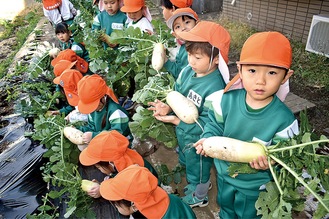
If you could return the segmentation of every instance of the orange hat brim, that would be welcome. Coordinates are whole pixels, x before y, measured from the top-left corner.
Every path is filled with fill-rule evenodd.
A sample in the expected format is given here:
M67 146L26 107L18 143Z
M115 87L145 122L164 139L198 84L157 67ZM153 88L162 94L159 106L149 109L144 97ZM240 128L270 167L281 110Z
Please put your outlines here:
M88 150L88 147L82 151L79 156L79 160L82 165L86 166L90 166L95 164L99 162L100 162L100 160L95 158L91 156Z
M95 100L94 102L86 104L84 103L80 100L79 100L78 104L78 108L81 113L84 114L89 114L95 111L97 108L100 102L100 99Z

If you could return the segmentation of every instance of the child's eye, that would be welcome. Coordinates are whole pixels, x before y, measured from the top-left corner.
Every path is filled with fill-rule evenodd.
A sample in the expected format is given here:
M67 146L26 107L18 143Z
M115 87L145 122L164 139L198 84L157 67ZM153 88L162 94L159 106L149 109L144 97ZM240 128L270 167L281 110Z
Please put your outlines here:
M257 71L254 69L249 69L248 71L251 73L255 73Z
M273 75L278 74L274 71L270 71L269 74L271 75Z
M180 29L180 26L178 25L173 28L176 30Z

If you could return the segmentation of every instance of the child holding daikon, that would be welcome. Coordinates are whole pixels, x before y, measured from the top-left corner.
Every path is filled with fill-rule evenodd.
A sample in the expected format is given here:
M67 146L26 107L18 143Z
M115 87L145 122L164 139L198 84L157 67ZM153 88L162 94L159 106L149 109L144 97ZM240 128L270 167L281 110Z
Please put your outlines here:
M99 30L103 29L105 30L105 34L101 36L101 40L105 43L103 43L104 49L108 48L109 46L113 48L117 46L116 44L111 44L109 41L109 37L107 36L110 36L113 30L117 29L118 30L122 30L124 27L127 17L120 9L122 2L122 0L100 0L99 4L103 4L102 5L105 9L95 17L92 25L92 29L95 30Z
M88 123L86 126L76 127L84 133L83 138L84 143L88 144L90 140L103 131L110 130L116 130L120 133L124 135L131 142L133 138L128 125L129 119L127 111L119 104L117 99L113 91L99 75L94 74L90 76L86 76L81 79L78 84L78 95L79 97L78 108L81 113L88 114Z
M179 43L179 48L178 52L175 57L175 61L170 60L164 55L163 59L164 57L165 62L163 67L175 78L177 79L178 76L180 72L184 67L188 65L187 52L185 46L185 42L179 36L180 33L190 31L196 24L198 20L198 15L190 8L181 8L174 11L172 16L167 20L167 26L173 31L172 33L174 37L175 35L178 45Z
M153 27L151 23L152 19L151 15L148 8L145 4L145 0L124 0L124 4L121 8L121 11L126 13L128 18L126 22L126 27L129 28L129 27L140 28L141 31L149 34L153 34Z
M149 170L143 167L135 165L131 165L122 171L118 173L116 177L103 181L100 187L100 193L102 197L110 201L112 205L114 205L122 215L131 216L134 218L142 218L134 215L138 212L142 214L145 218L164 219L195 219L196 215L191 208L174 194L167 194L167 192L158 186L158 181L156 177L151 174Z
M252 141L259 142L268 146L278 143L278 141L290 138L299 133L298 123L294 115L286 105L277 97L276 93L283 87L280 86L287 81L293 72L289 70L292 59L292 51L289 40L284 36L277 32L263 32L255 34L248 38L243 46L238 64L239 73L232 81L233 86L243 82L243 89L233 89L224 93L224 89L213 94L211 98L212 102L212 106L209 111L210 122L206 124L202 135L203 139L199 140L195 145L198 153L204 154L202 144L206 138L213 136L222 136L245 141ZM217 172L217 181L218 191L217 200L220 207L219 218L258 218L257 214L255 204L263 185L270 181L272 178L269 168L268 162L265 156L260 156L257 161L256 158L249 163L251 167L260 170L255 174L239 174L234 178L228 175L227 169L230 163L223 160L215 159L214 161ZM247 155L254 151L246 151L242 152ZM231 83L225 90L229 89Z
M210 170L213 163L212 158L205 158L195 153L195 148L189 146L199 140L203 130L203 126L209 121L208 114L208 98L215 92L224 88L229 77L228 68L226 62L228 59L228 53L230 42L230 35L223 27L216 23L207 21L200 21L193 29L188 32L182 32L178 35L186 41L186 49L188 53L188 59L189 65L181 71L175 83L174 89L191 101L197 108L199 116L196 123L188 124L180 120L178 116L182 119L182 115L167 115L172 109L160 101L148 103L152 106L150 109L155 111L154 115L156 119L176 125L176 135L178 140L179 150L179 162L186 167L186 176L188 183L184 190L186 196L182 199L192 207L198 206L203 207L208 204L208 198L207 194L210 183ZM176 101L177 107L182 103Z
M103 173L109 177L105 178L113 177L119 172L131 165L136 164L142 167L146 167L155 177L158 177L156 170L152 166L147 160L143 159L141 155L137 152L133 150L128 148L130 143L127 138L114 129L110 131L104 131L99 134L91 140L87 148L83 150L80 154L79 159L82 165L86 166L90 166L94 165ZM94 198L100 198L99 188L99 184L95 184L95 186L88 191L88 195Z

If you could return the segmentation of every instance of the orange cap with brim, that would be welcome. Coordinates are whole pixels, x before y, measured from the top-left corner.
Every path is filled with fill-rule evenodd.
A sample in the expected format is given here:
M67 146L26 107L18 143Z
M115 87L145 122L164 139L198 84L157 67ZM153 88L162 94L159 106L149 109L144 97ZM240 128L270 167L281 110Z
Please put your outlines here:
M188 8L180 8L174 11L171 17L170 16L166 23L168 27L172 30L173 28L173 24L176 19L177 18L183 16L188 16L195 19L197 22L199 19L197 13L190 8L186 7Z
M72 62L67 60L60 60L54 67L54 73L55 77L59 77L65 70L70 69L75 65L77 61Z
M197 23L197 24L194 28L187 32L182 32L178 34L183 40L195 42L207 42L211 44L213 46L219 49L222 56L226 63L228 63L228 55L230 43L230 35L227 30L220 25L214 22L206 21L201 21Z
M58 77L57 77L52 81L56 84L58 84L62 86L64 90L67 100L71 106L77 106L79 101L77 85L79 81L83 78L82 74L78 71L73 69L67 69Z
M123 6L122 6L120 10L123 12L136 12L140 10L144 5L145 7L145 0L124 0Z
M66 49L66 50L61 51L56 58L55 58L51 61L51 65L54 67L60 60L67 60L72 62L77 61L76 64L76 69L83 73L83 74L87 72L88 70L89 65L87 61L86 61L75 53L74 51L70 49Z
M241 51L240 60L236 63L241 64L247 64L266 65L288 69L290 68L292 61L292 49L289 40L285 36L278 32L259 32L261 33L256 33L249 37L244 44Z
M57 8L62 4L62 0L42 0L43 6L46 10L52 10Z
M88 114L96 110L100 102L100 100L104 95L108 95L114 102L119 103L112 89L108 87L106 83L99 75L95 74L90 76L86 76L81 79L78 84L78 93L79 99L78 108L80 112L84 114Z
M193 2L193 0L170 0L171 3L175 6L179 8L183 8L192 6Z
M134 202L135 205L142 214L147 218L162 218L167 211L170 203L168 194L160 187L158 187L158 179L146 168L135 165L131 165L122 171L117 174L114 178L103 181L100 186L100 193L102 197L108 200L113 201L121 200L123 199Z
M99 134L92 139L88 145L88 147L81 152L79 157L80 163L86 166L90 166L95 164L101 161L109 162L113 162L116 168L119 172L133 164L137 164L140 166L144 166L144 161L140 154L137 152L128 148L129 144L128 139L116 130L109 131L104 131Z

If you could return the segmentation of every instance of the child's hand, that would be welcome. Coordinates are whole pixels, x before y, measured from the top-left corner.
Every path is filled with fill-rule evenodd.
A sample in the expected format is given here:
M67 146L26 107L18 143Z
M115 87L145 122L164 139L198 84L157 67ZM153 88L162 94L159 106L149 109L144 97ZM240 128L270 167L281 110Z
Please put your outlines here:
M91 140L92 136L92 132L85 132L84 134L83 132L82 138L84 142L88 144Z
M204 153L206 152L203 150L203 143L206 139L207 138L202 138L193 145L195 147L197 155L198 154L202 154L200 155L208 156Z
M55 115L59 115L60 114L59 110L55 111L47 111L46 115L51 116Z
M267 157L265 156L259 156L257 161L255 158L253 161L249 162L250 166L255 169L261 170L265 170L269 169L269 165L267 159Z
M180 119L176 116L172 115L163 115L165 116L159 115L154 115L155 118L160 121L167 123L173 123L171 124L178 125L180 123Z
M109 47L113 48L117 46L119 44L115 44L110 42L110 37L106 34L104 33L100 35L100 40L106 43Z
M98 184L91 188L87 193L88 195L94 198L98 198L101 197L100 192L100 187L99 182L96 180L94 179L91 181L96 182L98 183Z
M154 111L153 115L156 116L164 116L171 112L171 108L166 104L160 101L160 100L156 100L153 102L148 102L148 105L152 106L148 108L148 110L152 110Z

